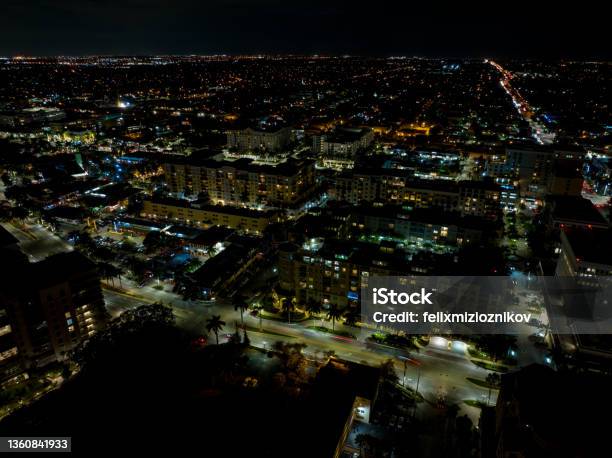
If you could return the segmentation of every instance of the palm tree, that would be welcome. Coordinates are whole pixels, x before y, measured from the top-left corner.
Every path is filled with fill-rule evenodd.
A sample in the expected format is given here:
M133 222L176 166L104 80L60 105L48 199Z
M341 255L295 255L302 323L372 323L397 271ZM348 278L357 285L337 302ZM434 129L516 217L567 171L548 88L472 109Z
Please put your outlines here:
M111 273L113 266L109 263L104 262L100 262L97 264L97 268L100 276L101 277L107 281L110 279L112 283L114 287L114 282L113 277Z
M12 208L12 218L17 219L22 223L22 225L26 218L27 219L29 215L29 211L26 208L19 206Z
M0 221L3 222L8 222L11 220L12 216L12 212L9 206L0 206Z
M341 318L342 317L342 313L338 306L334 304L331 304L329 310L327 314L327 319L332 321L332 331L335 331L335 324L336 320Z
M322 310L322 306L320 302L313 299L309 299L307 302L305 307L308 312L311 316L314 315L320 315L320 314Z
M241 295L235 295L232 301L235 309L240 311L241 321L241 323L244 324L244 319L243 317L244 311L248 309L248 305L243 296Z
M106 262L99 262L97 265L101 276L107 280L110 280L114 288L114 277L118 277L120 285L122 287L121 279L121 275L123 272L121 269L110 263Z
M281 311L286 312L288 316L288 323L291 324L291 312L295 310L295 306L293 302L290 298L283 298L281 302Z
M208 332L214 332L216 339L216 344L219 344L218 334L223 328L226 324L223 320L222 322L220 315L214 315L207 320L206 328Z
M348 308L344 311L343 315L345 319L345 324L350 326L354 326L361 317L360 313L359 312L356 308L350 307L346 307Z
M120 286L122 289L122 278L121 278L125 273L124 269L122 267L118 267L115 265L113 265L113 276L117 277L119 281Z

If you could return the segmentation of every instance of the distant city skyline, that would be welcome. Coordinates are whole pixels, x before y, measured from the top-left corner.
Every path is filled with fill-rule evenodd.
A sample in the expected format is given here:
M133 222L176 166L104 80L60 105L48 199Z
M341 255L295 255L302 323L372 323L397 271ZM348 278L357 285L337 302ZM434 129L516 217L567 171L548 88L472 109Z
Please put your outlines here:
M408 2L398 5L385 1L374 4L311 1L298 4L273 0L215 0L204 2L189 0L168 1L164 0L87 1L59 0L9 1L3 2L3 13L0 19L0 56L50 56L57 55L249 54L268 53L383 55L466 57L498 57L606 59L610 57L604 14L600 14L597 7L582 3L580 9L567 11L557 5L544 3L514 2L506 10L496 9L484 3L454 5Z

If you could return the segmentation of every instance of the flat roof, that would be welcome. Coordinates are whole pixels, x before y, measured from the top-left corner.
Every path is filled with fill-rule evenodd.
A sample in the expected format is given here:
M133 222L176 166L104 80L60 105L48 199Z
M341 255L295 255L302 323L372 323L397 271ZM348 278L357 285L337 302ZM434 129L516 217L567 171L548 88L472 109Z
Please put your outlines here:
M258 210L250 208L227 205L199 204L198 201L191 202L185 199L163 198L155 198L146 200L154 204L172 206L184 208L190 208L198 210L228 214L253 218L262 218L269 217L276 212L269 210Z
M551 201L553 205L552 216L554 220L563 221L581 222L596 225L608 225L607 221L592 203L590 200L577 196L560 196L552 199Z
M0 247L3 247L16 244L18 243L18 239L13 236L8 230L1 225L0 226Z
M580 230L576 229L567 230L563 232L569 243L575 256L582 261L605 265L612 265L612 232L608 229L598 229L597 228Z
M169 165L186 165L214 169L229 168L250 173L258 173L274 175L291 176L295 175L304 168L310 166L314 167L315 161L308 159L298 159L290 158L283 162L273 165L256 163L253 159L245 158L241 158L233 161L227 160L218 160L210 158L202 158L189 156L185 158L180 157L174 158L169 158L165 163Z

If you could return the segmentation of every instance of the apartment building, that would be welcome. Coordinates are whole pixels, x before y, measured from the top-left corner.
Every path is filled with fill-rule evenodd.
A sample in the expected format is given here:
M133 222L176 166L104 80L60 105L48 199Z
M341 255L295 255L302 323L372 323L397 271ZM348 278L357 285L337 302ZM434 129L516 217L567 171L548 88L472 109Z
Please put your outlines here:
M176 194L198 195L206 194L212 204L252 205L287 207L297 205L309 196L315 185L314 161L290 159L275 165L257 163L249 159L239 159L234 161L213 159L195 160L188 158L184 160L176 160L164 164L166 181L171 191Z
M189 224L193 224L197 226L208 227L217 225L245 231L250 233L261 234L269 224L277 222L279 218L277 211L263 211L240 207L225 205L211 205L179 199L152 199L143 201L143 209L141 216L156 219L162 218L180 221Z

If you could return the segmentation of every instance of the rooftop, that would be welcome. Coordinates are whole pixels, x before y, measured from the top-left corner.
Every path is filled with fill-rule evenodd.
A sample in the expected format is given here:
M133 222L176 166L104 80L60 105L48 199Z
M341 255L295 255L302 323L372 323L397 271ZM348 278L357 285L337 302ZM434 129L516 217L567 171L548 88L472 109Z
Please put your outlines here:
M325 140L328 142L339 143L345 143L354 142L359 140L365 135L372 130L368 128L362 128L354 127L356 128L346 127L339 127L330 134L326 136Z
M297 159L291 158L277 164L268 164L256 163L253 159L243 158L231 161L230 160L194 157L190 157L185 158L179 157L168 158L165 164L174 165L186 165L214 169L228 168L249 173L255 173L286 176L293 176L299 173L305 167L314 166L315 161L306 159Z
M612 265L612 232L607 229L588 229L584 230L572 229L563 232L569 243L574 254L580 261L605 265Z
M6 229L1 225L0 226L0 247L5 247L10 245L14 245L18 243L18 240Z
M551 200L553 208L552 213L552 218L559 223L565 221L570 222L578 222L601 226L607 226L608 222L597 209L590 200L576 196L558 196Z

